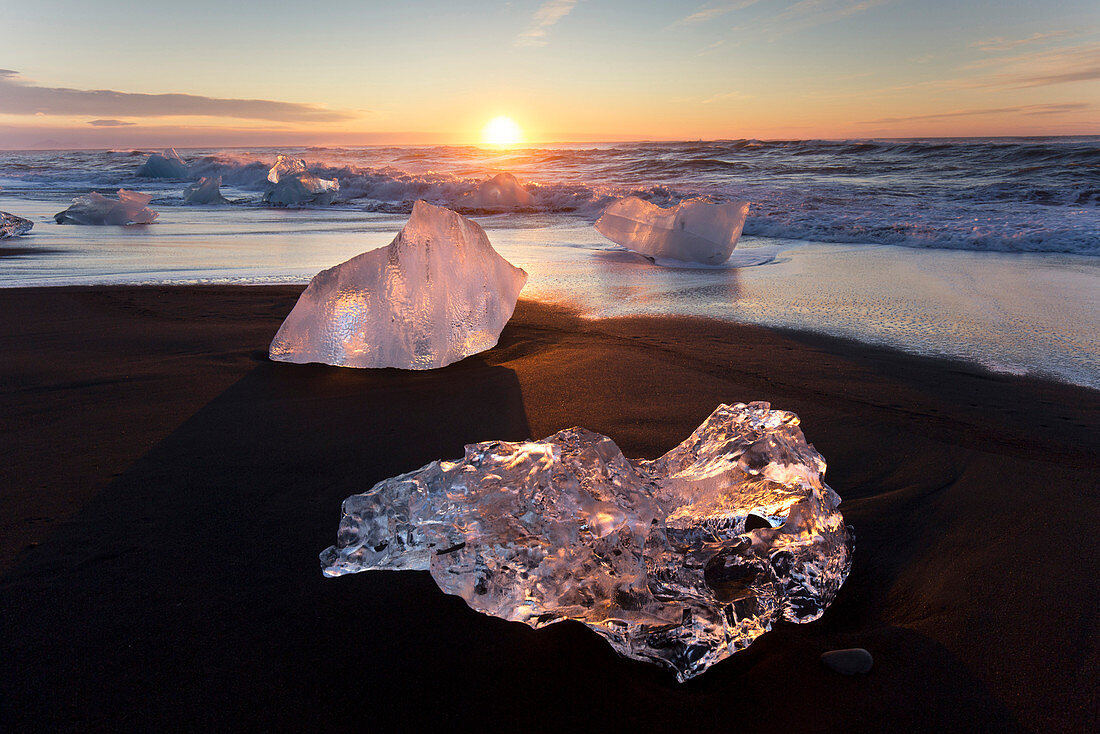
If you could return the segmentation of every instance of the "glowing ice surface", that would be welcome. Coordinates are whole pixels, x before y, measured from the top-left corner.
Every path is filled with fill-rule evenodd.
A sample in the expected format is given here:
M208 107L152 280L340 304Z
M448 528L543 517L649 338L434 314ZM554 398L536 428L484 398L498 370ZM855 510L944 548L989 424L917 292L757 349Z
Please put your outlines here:
M71 207L55 215L56 222L60 224L113 225L144 224L152 223L159 214L147 206L152 199L152 195L119 189L117 200L108 198L96 192L74 198Z
M851 566L852 537L839 512L840 497L822 481L826 461L805 441L796 415L760 402L719 406L685 442L654 461L628 460L610 438L579 427L563 430L543 440L514 443L491 441L467 446L462 460L433 462L418 470L382 481L367 492L344 500L337 544L320 554L324 573L330 577L371 569L427 569L443 591L461 596L474 610L537 627L567 619L579 620L601 635L623 656L670 666L682 682L748 645L778 620L808 622L818 618L835 596Z
M310 174L304 160L291 158L280 154L269 172L268 179L274 186L265 193L263 199L267 203L284 206L293 207L304 205L327 206L332 204L339 192L340 187L338 179L323 179Z
M188 166L178 155L174 149L169 149L163 154L155 153L150 155L138 170L137 175L141 177L156 178L185 178L188 173Z
M510 264L494 250L481 226L448 209L417 201L408 222L390 245L361 254L314 277L278 331L269 349L272 360L301 363L318 362L349 367L422 369L439 368L494 346L514 309L519 293L527 279L527 272Z
M183 194L183 199L186 204L225 204L229 202L220 194L221 176L215 177L202 177L196 182L186 187Z
M31 230L33 226L33 222L6 212L0 212L0 240L6 239L25 234Z
M649 257L671 259L716 265L725 262L730 256L742 231L749 207L749 202L737 201L721 204L712 204L695 200L685 201L672 208L665 209L636 197L629 197L615 202L606 208L595 226L600 233L617 244Z
M509 173L501 173L482 182L472 191L462 197L461 202L464 206L481 209L503 209L525 207L531 206L532 198L530 194L522 185L515 176Z

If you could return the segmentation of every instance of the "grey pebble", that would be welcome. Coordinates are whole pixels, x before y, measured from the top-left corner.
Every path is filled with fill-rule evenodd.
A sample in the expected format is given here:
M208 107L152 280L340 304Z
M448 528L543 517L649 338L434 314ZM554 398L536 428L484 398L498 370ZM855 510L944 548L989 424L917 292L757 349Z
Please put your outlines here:
M847 675L864 674L871 670L873 663L873 658L867 650L862 648L853 648L829 651L822 654L820 658L825 665L835 671Z

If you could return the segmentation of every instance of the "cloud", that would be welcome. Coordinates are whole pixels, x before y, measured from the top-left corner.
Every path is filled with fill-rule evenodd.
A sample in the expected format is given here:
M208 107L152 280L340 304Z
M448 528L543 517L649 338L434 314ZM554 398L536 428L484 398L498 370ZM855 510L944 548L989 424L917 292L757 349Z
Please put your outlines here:
M118 127L135 125L136 123L118 120L116 119L98 119L87 122L89 125L97 127Z
M679 19L672 24L673 26L700 23L725 15L731 12L749 7L759 2L761 0L742 0L738 2L719 4L711 4L702 6L693 13Z
M549 29L571 12L578 0L549 0L541 5L535 13L528 27L516 39L513 45L523 47L538 47L547 45L546 35Z
M706 99L702 100L701 104L709 104L730 101L751 99L753 95L748 95L735 91L727 92L716 94Z
M319 106L266 100L218 98L187 94L138 94L107 90L84 90L38 86L20 78L17 72L0 69L0 112L11 115L114 115L134 117L196 116L290 122L331 122L352 119L355 115L345 111L327 109Z
M1013 114L1032 115L1045 115L1079 111L1092 109L1093 105L1086 103L1057 103L1055 104L1045 104L1023 105L1008 107L964 110L900 117L883 118L860 122L856 124L876 124L910 122L978 116Z
M890 1L891 0L800 0L778 14L760 24L780 33L797 31L829 23L861 13Z
M1078 82L1094 82L1100 79L1100 43L1089 43L1066 47L1062 47L1009 56L987 58L957 67L961 75L951 78L931 79L893 86L873 91L877 93L889 93L925 88L953 90L982 89L1023 89Z
M981 76L955 80L955 85L962 87L991 87L1026 88L1100 79L1100 44L1090 43L996 59L973 65L969 68L990 68L999 67L997 71Z
M1000 37L976 41L971 45L983 51L991 52L1009 50L1024 45L1074 36L1078 34L1068 30L1038 32L1027 37L1018 39L1008 39Z

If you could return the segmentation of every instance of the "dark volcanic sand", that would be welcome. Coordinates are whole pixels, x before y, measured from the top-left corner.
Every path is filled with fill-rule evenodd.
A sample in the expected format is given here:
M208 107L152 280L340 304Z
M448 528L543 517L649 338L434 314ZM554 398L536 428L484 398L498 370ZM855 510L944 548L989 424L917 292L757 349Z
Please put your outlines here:
M0 523L0 727L2 731L210 729L313 731L610 731L634 724L638 731L1098 730L1097 482L1100 393L1042 381L993 375L968 367L830 339L696 319L639 319L587 322L559 309L523 302L494 350L434 372L367 371L270 363L265 348L301 288L209 287L0 290L0 387L3 393ZM377 572L325 580L316 554L334 541L342 498L437 458L458 458L465 443L495 438L517 440L579 424L609 435L631 456L655 457L684 439L719 402L765 400L801 415L804 431L829 462L828 481L845 498L841 509L857 535L854 569L834 605L815 624L782 626L685 686L657 667L621 659L595 634L569 621L538 631L475 613L437 589L426 572ZM866 676L840 676L819 663L820 652L852 646L870 649L876 664Z

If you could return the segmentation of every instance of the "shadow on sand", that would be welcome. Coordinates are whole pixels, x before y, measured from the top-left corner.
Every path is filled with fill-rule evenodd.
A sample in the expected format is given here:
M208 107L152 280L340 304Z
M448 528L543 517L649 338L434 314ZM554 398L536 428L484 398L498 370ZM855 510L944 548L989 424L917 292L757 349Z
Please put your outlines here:
M425 572L384 572L323 579L316 554L335 540L341 500L381 480L440 458L459 457L465 443L495 438L515 441L529 436L528 418L515 371L474 359L434 372L365 371L272 364L260 358L254 369L187 421L113 482L62 531L24 557L2 582L4 723L7 730L346 730L583 731L621 729L695 731L807 730L807 715L819 730L882 731L898 717L910 726L1011 732L1019 726L968 669L939 644L906 629L883 625L870 600L882 600L894 570L877 565L866 552L891 541L887 529L863 528L852 579L825 618L813 625L785 625L688 685L677 685L666 671L618 658L602 640L576 623L564 623L539 631L474 613L460 599L441 593ZM824 648L870 646L877 657L876 670L866 677L845 678L822 669L816 657Z

